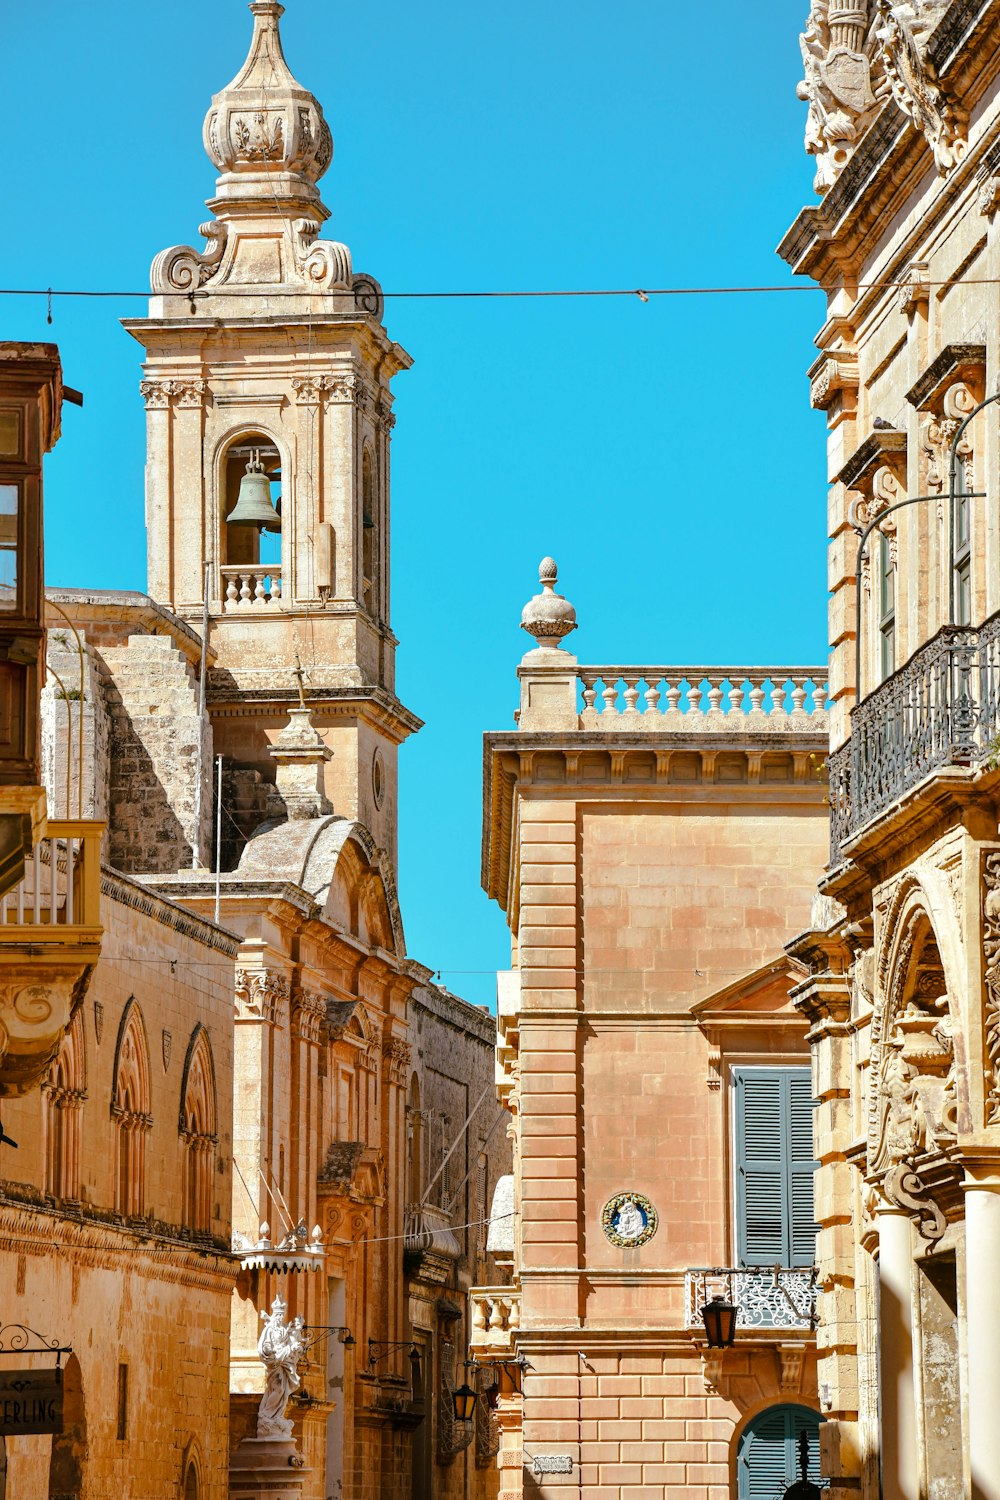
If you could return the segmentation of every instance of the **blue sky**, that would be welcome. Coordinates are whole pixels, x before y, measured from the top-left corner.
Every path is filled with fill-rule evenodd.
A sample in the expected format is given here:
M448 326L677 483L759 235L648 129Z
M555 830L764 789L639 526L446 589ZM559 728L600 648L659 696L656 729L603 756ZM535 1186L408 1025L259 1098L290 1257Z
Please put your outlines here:
M493 1001L492 971L509 963L505 922L479 889L482 731L512 728L518 660L529 643L517 625L543 555L553 553L581 626L567 644L586 662L815 662L825 654L824 437L803 378L824 306L819 293L764 297L388 302L386 324L416 361L398 380L393 456L393 604L400 696L427 724L401 751L401 897L409 951L470 1000ZM281 30L290 68L319 97L335 137L335 159L321 186L332 215L325 233L351 245L355 265L394 290L790 283L773 248L803 203L814 201L802 142L805 108L795 97L805 0L691 6L676 0L511 0L499 7L454 0L387 0L370 11L322 0L288 0ZM144 290L157 251L196 238L215 179L199 137L210 95L233 77L246 52L251 22L242 0L107 1L96 7L40 0L5 14L5 116L25 128L4 166L7 210L0 285ZM138 391L140 350L117 322L143 308L131 300L57 301L50 329L42 301L0 299L3 338L58 340L68 382L85 390L85 410L69 409L46 475L47 580L55 585L144 588L144 411Z

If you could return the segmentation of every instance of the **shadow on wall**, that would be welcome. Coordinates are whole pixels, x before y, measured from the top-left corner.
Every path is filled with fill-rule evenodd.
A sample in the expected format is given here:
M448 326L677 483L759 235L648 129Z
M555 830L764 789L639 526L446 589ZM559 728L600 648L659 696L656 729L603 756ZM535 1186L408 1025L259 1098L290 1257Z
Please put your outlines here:
M109 860L112 866L127 873L171 873L191 863L191 847L150 756L127 715L116 715L111 737L110 814ZM180 747L176 763L179 777L187 777L193 788L196 771L193 747Z

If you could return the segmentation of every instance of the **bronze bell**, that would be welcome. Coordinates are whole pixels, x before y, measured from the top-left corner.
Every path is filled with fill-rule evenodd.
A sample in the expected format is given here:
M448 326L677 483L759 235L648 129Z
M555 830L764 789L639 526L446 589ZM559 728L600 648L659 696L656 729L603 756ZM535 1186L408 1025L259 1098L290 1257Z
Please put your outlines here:
M227 525L250 525L272 532L281 532L280 518L270 498L270 479L263 469L258 451L253 451L244 474L241 479L237 504L227 518Z

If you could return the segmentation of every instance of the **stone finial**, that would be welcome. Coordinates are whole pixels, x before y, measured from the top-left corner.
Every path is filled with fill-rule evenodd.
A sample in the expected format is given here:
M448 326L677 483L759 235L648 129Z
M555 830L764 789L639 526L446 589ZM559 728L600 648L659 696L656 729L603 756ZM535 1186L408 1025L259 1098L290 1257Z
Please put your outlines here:
M293 198L300 206L320 204L316 184L328 167L334 153L331 133L315 96L296 81L288 67L282 49L278 25L284 7L275 0L252 0L253 32L247 58L233 81L213 97L203 128L205 150L221 174L216 188L219 198Z
M545 557L539 565L539 580L542 585L542 592L534 596L524 607L521 618L521 627L536 638L539 648L560 649L563 638L577 626L575 607L564 597L554 591L557 580L557 565L552 557Z
M326 745L313 723L309 709L300 701L300 706L290 709L290 722L280 733L269 752L276 765L276 788L289 820L326 816L334 809L323 790L323 768L333 753Z

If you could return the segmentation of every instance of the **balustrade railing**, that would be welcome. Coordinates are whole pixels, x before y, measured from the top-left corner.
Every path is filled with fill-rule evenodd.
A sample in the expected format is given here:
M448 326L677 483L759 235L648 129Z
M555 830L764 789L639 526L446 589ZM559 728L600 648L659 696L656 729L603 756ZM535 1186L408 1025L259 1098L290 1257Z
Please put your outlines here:
M470 1349L473 1354L490 1352L501 1353L513 1351L513 1338L520 1324L521 1292L514 1286L472 1288L470 1295L471 1312Z
M826 731L827 672L823 667L667 666L607 666L578 667L582 709L579 722L582 729L623 729L689 732L702 734L713 729L730 732L737 729Z
M281 603L281 569L279 564L263 565L224 565L220 569L223 588L223 610L227 612L245 609L276 607Z
M701 1308L716 1295L723 1296L737 1307L736 1329L810 1329L815 1325L816 1273L814 1268L786 1268L778 1266L750 1266L741 1268L700 1268L688 1270L685 1277L685 1326L702 1328Z
M930 773L944 766L975 766L994 757L1000 759L1000 611L978 628L947 625L914 653L910 660L856 706L851 716L851 738L829 758L831 822L831 864L840 863L844 843Z
M70 941L81 928L100 928L100 844L104 826L103 822L54 820L49 819L46 836L38 841L26 862L24 879L0 897L0 946L24 939L24 928L34 929L32 941L47 941L46 929L54 929L50 937L59 941Z

